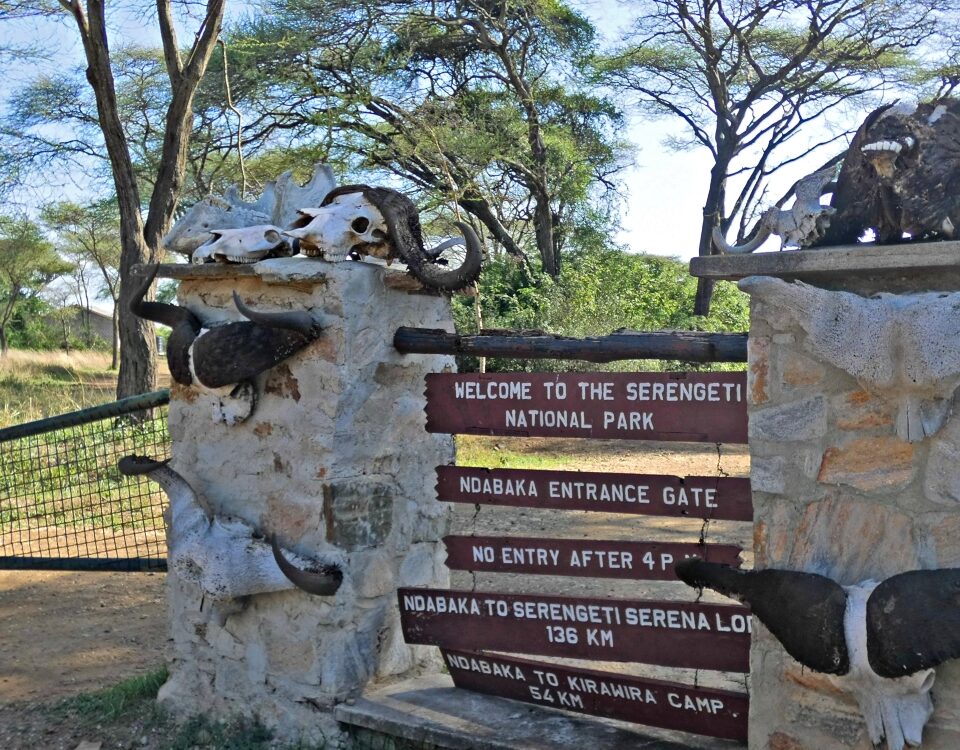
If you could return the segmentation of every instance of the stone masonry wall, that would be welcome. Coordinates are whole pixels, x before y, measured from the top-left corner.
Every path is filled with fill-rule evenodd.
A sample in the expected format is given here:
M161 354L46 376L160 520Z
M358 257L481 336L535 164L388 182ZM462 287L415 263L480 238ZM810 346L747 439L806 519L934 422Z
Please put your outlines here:
M192 388L173 387L170 413L174 466L216 514L238 516L298 553L343 561L344 581L336 596L315 598L298 590L249 597L228 615L212 610L195 587L171 574L169 606L174 647L170 678L160 698L181 713L255 714L283 738L332 739L338 731L330 710L334 704L357 695L369 681L408 673L436 663L430 649L405 645L400 630L395 591L397 586L447 586L442 543L449 516L436 498L434 466L453 461L453 438L425 432L424 376L454 367L451 357L397 354L391 343L399 325L452 329L448 299L406 292L384 284L402 274L366 263L327 264L299 258L265 261L256 266L261 277L184 280L179 301L206 322L241 319L230 297L235 289L253 309L306 309L328 326L319 340L259 378L260 400L251 418L231 428L212 419L213 400Z
M755 567L800 570L826 575L846 585L920 568L960 567L960 415L951 415L939 433L919 442L908 443L896 437L896 404L868 392L853 377L814 356L806 333L782 307L752 300L749 358L750 433L755 529ZM751 660L750 749L759 750L871 749L858 707L824 676L804 668L788 656L761 624L755 623ZM954 750L960 746L960 661L939 666L933 693L935 711L924 733L923 750ZM842 278L840 287L863 294L864 284Z

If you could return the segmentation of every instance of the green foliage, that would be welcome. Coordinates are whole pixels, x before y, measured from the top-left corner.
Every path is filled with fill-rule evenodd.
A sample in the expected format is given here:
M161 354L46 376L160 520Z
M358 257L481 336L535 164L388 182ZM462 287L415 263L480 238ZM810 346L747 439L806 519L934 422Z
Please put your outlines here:
M572 252L557 282L545 277L530 277L520 265L507 258L495 259L486 266L480 281L480 292L484 329L538 329L553 334L581 337L605 335L622 328L641 331L673 330L746 331L748 326L748 298L731 284L718 283L710 317L692 315L692 303L696 290L696 280L688 274L685 264L675 259L656 256L633 254L610 248L590 248ZM621 362L605 365L583 362L505 360L488 360L488 370L571 370L630 369L637 364ZM473 298L457 297L454 301L454 313L458 332L476 332ZM477 362L465 358L461 369L474 369ZM676 363L662 363L664 367L676 367ZM656 365L644 361L644 368Z
M71 269L71 265L59 257L44 236L39 226L29 218L0 216L0 349L6 351L9 345L7 338L7 327L13 317L25 302L36 297L51 280Z
M229 39L229 65L233 99L257 126L249 128L248 149L261 152L269 137L273 151L279 138L299 147L313 143L359 179L381 182L385 174L424 191L428 208L455 205L474 216L509 253L553 260L585 223L608 219L610 211L589 211L588 207L616 202L609 178L622 164L623 144L616 138L621 119L617 107L598 89L587 86L581 74L583 61L594 49L594 29L587 19L561 0L514 0L492 8L485 3L439 2L347 2L343 0L272 0L269 13L235 28Z
M161 668L146 674L126 680L114 686L92 693L82 694L65 700L57 706L57 711L73 713L78 720L87 725L92 726L105 722L112 722L139 712L155 710L153 702L159 689L168 677L167 669Z

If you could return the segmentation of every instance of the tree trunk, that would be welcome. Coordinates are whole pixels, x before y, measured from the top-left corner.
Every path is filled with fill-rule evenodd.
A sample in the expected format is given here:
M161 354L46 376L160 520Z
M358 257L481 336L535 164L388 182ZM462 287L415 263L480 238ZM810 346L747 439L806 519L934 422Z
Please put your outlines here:
M8 351L8 345L5 327L5 325L0 324L0 356L6 356Z
M119 310L118 301L115 299L112 317L112 336L111 361L110 370L117 370L119 362Z
M559 277L560 269L560 261L556 246L554 233L553 214L550 203L549 196L539 190L534 193L535 200L534 223L536 242L542 262L544 272L555 279Z
M714 254L714 249L712 241L712 234L714 226L722 226L726 175L730 160L718 154L711 174L707 197L703 209L701 229L698 247L698 255L702 257ZM709 316L711 301L715 283L713 279L699 278L694 303L694 315Z

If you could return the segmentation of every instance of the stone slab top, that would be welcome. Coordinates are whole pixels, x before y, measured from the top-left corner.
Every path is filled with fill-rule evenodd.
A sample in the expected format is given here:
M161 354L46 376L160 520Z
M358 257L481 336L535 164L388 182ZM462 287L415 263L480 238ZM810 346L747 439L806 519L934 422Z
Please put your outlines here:
M257 278L268 284L325 284L331 263L320 259L296 256L285 258L273 258L250 264L218 263L192 264L188 263L160 264L156 275L160 278L194 281L206 281ZM379 261L348 261L361 272L381 273L384 285L389 288L418 293L434 293L400 268L389 268ZM136 265L133 269L134 274L142 275L148 267L144 265Z
M606 750L729 750L743 746L736 743L647 728L622 722L543 708L525 703L454 688L450 676L437 674L402 681L368 692L353 704L342 703L335 708L335 718L342 723L402 738L414 742L455 750L579 750L586 748L602 748Z
M738 280L748 276L761 275L804 280L819 284L852 279L875 279L881 287L890 287L890 292L906 284L916 289L923 287L933 290L960 290L960 241L937 241L884 245L868 244L776 252L695 257L690 260L690 274L696 277L718 280Z

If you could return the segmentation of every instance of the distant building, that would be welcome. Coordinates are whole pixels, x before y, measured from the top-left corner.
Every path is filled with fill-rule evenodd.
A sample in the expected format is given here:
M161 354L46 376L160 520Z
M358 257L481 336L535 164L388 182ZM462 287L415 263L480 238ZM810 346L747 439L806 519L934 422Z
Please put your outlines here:
M84 339L88 332L97 339L105 343L108 347L112 345L113 335L113 326L111 314L92 309L86 309L79 305L70 305L71 314L65 319L72 338ZM62 325L61 319L46 315L45 322L59 332Z

